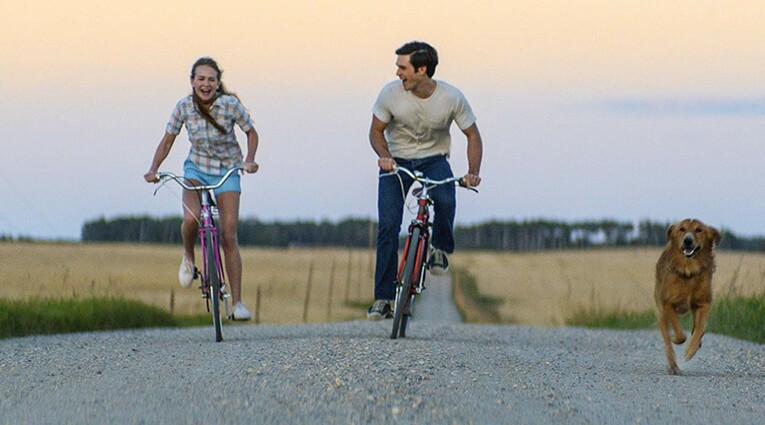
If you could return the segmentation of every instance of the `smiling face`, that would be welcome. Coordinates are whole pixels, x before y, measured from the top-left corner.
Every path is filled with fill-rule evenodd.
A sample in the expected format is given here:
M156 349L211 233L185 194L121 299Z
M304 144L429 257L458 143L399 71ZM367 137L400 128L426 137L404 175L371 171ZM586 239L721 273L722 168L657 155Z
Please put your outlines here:
M396 62L397 69L396 74L402 82L405 90L410 91L415 91L424 80L429 79L426 73L426 67L422 67L418 70L415 70L410 61L410 55L398 55Z
M195 68L191 79L191 83L194 93L205 103L211 102L215 97L220 84L218 72L212 67L208 65L200 65Z

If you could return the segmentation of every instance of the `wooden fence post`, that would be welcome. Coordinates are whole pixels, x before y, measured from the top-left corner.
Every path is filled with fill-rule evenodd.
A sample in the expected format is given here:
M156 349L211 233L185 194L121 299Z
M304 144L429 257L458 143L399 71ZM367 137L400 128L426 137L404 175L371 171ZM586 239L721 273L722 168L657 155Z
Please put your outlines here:
M344 301L347 305L349 301L350 291L350 287L352 271L352 250L349 249L348 254L348 260L347 265L348 263L346 279L345 294Z
M327 320L331 322L331 313L333 298L333 290L336 265L334 257L333 259L330 271L330 276L328 293L327 308Z
M364 256L359 254L358 259L357 281L358 280L356 287L357 287L356 301L361 301L361 291L362 283L364 275L364 269L363 264Z
M256 292L255 313L255 324L259 324L260 322L260 318L261 296L261 288L259 284L256 288Z
M310 298L311 287L312 283L314 263L312 258L309 268L308 280L307 283L304 303L303 314L303 322L306 323L308 322L308 313Z

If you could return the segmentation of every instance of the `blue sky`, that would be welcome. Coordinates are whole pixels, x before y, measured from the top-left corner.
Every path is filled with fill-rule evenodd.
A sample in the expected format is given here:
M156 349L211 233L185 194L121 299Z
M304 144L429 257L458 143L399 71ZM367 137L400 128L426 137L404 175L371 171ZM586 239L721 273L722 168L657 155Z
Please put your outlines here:
M481 194L458 194L458 225L497 219L517 220L546 218L569 221L599 219L670 221L692 216L743 235L765 235L762 158L765 123L765 26L765 4L753 1L611 1L601 0L533 2L476 1L467 11L462 2L423 0L421 9L412 10L411 3L397 0L380 5L361 1L289 1L264 4L227 0L211 5L200 1L134 2L127 6L92 0L32 1L4 6L8 24L0 29L0 97L0 141L3 153L0 164L0 234L77 239L83 222L103 216L181 214L177 193L167 188L152 197L153 188L142 180L174 103L189 92L188 71L196 57L213 55L224 69L223 79L250 110L262 141L257 157L262 172L244 178L241 216L273 220L374 217L376 203L376 159L367 141L372 105L381 85L395 78L394 49L413 38L431 41L442 59L435 76L462 89L475 111L485 144ZM183 132L162 168L179 171L189 146ZM458 174L466 170L464 137L454 128L452 164Z

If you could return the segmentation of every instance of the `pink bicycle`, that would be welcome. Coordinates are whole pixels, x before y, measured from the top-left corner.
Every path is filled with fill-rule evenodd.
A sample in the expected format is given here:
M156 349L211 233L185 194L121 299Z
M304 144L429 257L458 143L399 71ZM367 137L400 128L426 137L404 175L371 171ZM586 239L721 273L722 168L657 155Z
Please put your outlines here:
M190 186L184 178L169 172L157 172L161 185L155 190L155 194L168 180L173 180L186 190L195 191L199 196L201 207L200 216L197 220L199 224L199 237L201 245L202 262L203 266L200 284L201 295L206 301L207 311L212 313L216 342L223 341L220 303L224 305L225 317L230 317L228 301L230 295L226 288L224 272L222 264L218 230L215 223L218 218L218 211L215 201L214 189L218 188L234 173L244 168L236 166L222 176L220 181L214 185ZM200 274L199 270L195 269L195 279Z

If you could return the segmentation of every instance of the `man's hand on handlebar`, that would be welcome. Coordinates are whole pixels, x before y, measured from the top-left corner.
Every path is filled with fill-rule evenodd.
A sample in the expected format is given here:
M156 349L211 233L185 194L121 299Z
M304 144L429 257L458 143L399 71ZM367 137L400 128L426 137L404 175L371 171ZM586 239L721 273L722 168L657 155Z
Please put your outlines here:
M382 157L378 158L378 167L387 172L391 172L395 170L397 164L396 163L394 159L389 157Z
M476 187L480 184L481 180L480 176L476 174L468 173L463 176L463 181L466 186L466 187L470 188L472 187Z

